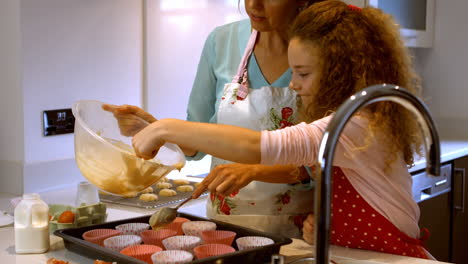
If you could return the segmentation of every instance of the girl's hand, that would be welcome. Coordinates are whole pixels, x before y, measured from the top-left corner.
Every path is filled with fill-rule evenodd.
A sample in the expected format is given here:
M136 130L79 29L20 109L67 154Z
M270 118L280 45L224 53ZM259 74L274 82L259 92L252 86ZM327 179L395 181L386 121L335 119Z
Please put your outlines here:
M303 238L306 242L310 244L314 244L314 216L313 214L309 214L306 219L305 221L304 219L303 226L302 230L303 232Z
M207 188L210 192L225 196L227 196L234 192L235 192L249 184L249 183L255 179L257 165L244 164L234 163L229 164L224 164L216 166L205 178L194 191L192 195L193 198L198 198Z
M133 136L151 123L152 123L158 120L142 109L136 106L130 105L122 105L120 106L108 104L103 104L102 109L113 113L118 122L119 127L122 135L127 136Z
M162 146L167 142L162 139L161 133L164 129L163 128L164 126L162 121L158 121L150 124L145 127L140 131L133 136L132 141L132 145L134 149L136 156L148 160L154 158L159 150L161 146Z

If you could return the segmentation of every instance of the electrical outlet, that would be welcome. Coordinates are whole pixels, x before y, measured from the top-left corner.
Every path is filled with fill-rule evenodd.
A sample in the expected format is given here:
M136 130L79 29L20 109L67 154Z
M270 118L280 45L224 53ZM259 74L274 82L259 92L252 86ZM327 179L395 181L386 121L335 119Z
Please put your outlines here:
M69 133L74 133L74 125L75 119L70 108L66 109L49 110L43 111L43 132L44 136L50 136Z

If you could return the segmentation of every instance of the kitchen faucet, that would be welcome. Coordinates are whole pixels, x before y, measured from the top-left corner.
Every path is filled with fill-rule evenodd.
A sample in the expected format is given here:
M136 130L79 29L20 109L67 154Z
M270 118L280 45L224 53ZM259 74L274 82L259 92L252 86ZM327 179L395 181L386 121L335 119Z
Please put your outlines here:
M386 84L371 86L356 93L343 103L334 114L323 135L319 149L319 153L317 159L316 173L315 202L315 228L315 264L329 264L329 244L331 209L331 187L332 163L339 137L348 121L360 108L376 102L387 101L391 101L400 104L410 111L415 114L417 122L420 124L423 133L426 153L426 169L429 174L436 176L440 175L440 144L438 135L435 124L425 104L418 98L406 90L398 86Z

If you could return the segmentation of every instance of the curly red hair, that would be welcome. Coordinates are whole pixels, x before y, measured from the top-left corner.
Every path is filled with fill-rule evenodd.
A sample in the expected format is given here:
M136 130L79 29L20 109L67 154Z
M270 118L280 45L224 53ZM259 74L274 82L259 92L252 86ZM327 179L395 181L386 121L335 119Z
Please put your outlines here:
M322 62L320 88L315 98L315 103L305 107L304 112L305 121L311 121L319 119L335 111L349 97L360 90L372 85L384 83L394 84L403 87L418 96L420 91L420 79L414 70L411 57L401 38L398 27L392 17L375 8L367 7L357 11L341 1L329 0L314 4L299 14L292 26L290 38L310 44L320 49ZM387 165L391 163L402 153L406 163L410 165L414 162L413 157L414 153L420 153L422 141L418 125L411 113L402 107L392 102L378 102L365 107L369 117L370 136L376 132L383 132L387 141L388 151Z

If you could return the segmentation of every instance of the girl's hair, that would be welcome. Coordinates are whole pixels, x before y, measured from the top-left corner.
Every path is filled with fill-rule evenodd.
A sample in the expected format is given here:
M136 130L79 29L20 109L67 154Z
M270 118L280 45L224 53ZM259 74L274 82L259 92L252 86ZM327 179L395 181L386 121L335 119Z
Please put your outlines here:
M292 27L290 37L310 44L320 50L322 67L321 71L320 88L316 95L314 104L306 106L304 112L309 122L323 117L335 111L345 100L358 91L372 85L386 83L401 86L416 95L420 93L420 80L413 68L411 57L400 36L399 29L392 17L375 8L368 7L360 9L337 0L328 0L314 4L299 14ZM389 155L386 159L387 166L402 154L407 165L413 165L413 153L420 153L422 141L418 125L411 113L402 107L392 102L380 102L366 106L366 111L369 115L370 136L379 131L384 133Z

